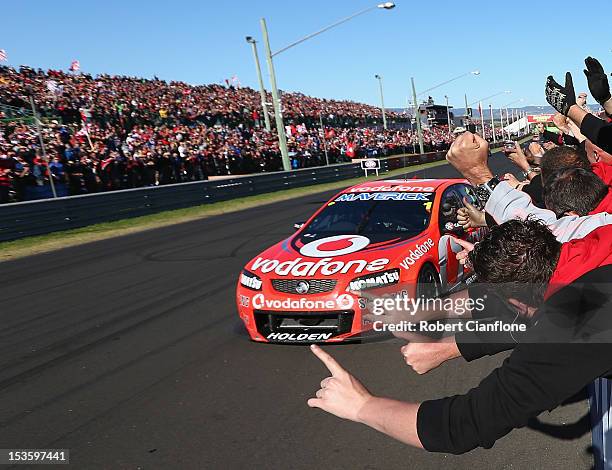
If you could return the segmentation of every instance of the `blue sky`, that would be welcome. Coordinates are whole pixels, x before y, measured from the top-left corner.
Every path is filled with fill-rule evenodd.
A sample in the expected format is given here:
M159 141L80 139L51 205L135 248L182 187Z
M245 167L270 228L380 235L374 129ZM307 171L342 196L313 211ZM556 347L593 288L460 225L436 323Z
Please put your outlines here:
M410 77L414 75L418 92L470 70L479 69L482 75L466 77L431 93L438 103L448 94L454 107L463 107L463 94L467 93L470 102L507 89L513 93L490 100L494 106L504 105L522 97L524 101L513 106L545 104L543 89L546 76L551 73L560 79L566 70L572 71L577 91L587 90L583 72L583 60L588 54L599 58L608 71L612 71L611 43L606 40L612 8L609 0L589 0L582 10L574 3L515 0L511 2L431 0L427 1L397 0L395 10L374 10L296 47L274 58L279 88L320 97L354 100L379 105L379 93L374 74L383 75L386 107L403 107L410 92ZM299 2L268 0L172 0L137 0L61 1L34 0L27 2L4 2L0 48L7 50L10 65L28 64L37 67L66 69L73 58L79 59L83 72L106 73L180 80L195 84L219 82L236 74L244 86L258 86L250 46L243 40L247 34L261 40L259 18L266 17L273 51L336 20L376 3L369 0L310 0ZM267 87L267 70L262 62ZM262 61L264 48L259 44Z

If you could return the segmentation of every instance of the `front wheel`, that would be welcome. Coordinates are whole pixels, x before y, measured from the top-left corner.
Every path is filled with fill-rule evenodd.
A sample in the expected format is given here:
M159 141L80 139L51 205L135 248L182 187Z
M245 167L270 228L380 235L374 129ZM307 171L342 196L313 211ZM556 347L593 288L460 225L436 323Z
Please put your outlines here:
M438 274L434 267L427 263L421 270L417 279L416 294L416 298L437 298L440 294L440 284Z

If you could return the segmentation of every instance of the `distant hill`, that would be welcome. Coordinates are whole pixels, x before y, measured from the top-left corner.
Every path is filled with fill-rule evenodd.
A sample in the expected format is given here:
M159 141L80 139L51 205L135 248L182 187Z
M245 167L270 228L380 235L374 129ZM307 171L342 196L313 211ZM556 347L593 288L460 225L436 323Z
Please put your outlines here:
M513 107L509 107L508 109L512 114L512 110L517 110L525 112L528 114L552 114L556 112L551 106L545 105L547 106L535 106ZM465 108L451 108L451 111L456 118L465 115ZM500 110L494 107L493 111L494 119L500 119ZM484 118L490 118L489 109L487 105L483 110ZM477 105L471 109L473 109L473 116L479 118L478 107ZM598 105L589 105L592 110L596 112L602 108ZM404 112L406 108L390 108L391 111L400 112ZM505 117L505 110L504 115Z

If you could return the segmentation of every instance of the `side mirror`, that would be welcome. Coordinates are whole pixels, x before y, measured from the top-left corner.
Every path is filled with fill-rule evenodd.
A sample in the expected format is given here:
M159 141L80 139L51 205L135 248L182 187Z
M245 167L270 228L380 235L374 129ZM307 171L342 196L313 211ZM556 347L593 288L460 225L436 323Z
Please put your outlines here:
M300 229L304 226L305 222L297 222L295 223L294 223L293 227L296 231Z

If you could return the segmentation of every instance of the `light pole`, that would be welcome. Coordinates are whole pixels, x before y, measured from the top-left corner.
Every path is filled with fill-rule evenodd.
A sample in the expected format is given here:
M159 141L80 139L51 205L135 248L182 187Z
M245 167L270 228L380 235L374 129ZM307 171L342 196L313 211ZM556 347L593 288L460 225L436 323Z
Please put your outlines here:
M35 105L31 90L30 91L29 99L37 131L41 148L43 159L47 164L47 169L49 176L49 181L51 190L54 198L58 198L53 178L53 174L50 167L50 163L46 153L44 142L41 130L40 121Z
M492 104L489 104L490 115L493 143L496 143L496 139L495 130L494 120Z
M329 166L329 160L327 146L325 134L325 131L323 123L322 115L322 111L320 111L319 114L320 125L321 131L322 140L323 144L326 163L326 166Z
M383 125L384 130L387 130L387 125L385 109L384 100L382 77L376 73L375 77L378 81L380 90L381 106L382 113Z
M266 93L262 76L260 64L256 45L257 41L251 36L246 36L247 43L251 44L257 72L258 79L260 90L261 103L265 122L265 127L268 132L271 132L271 127L269 115L267 110L266 99Z
M416 121L420 153L423 154L424 152L424 146L422 129L420 117L419 106L417 102L417 97L414 79L415 78L411 77L411 81L413 97L414 109L415 117Z
M284 170L289 172L291 169L291 163L288 154L287 143L283 119L281 113L281 109L280 102L272 56L266 23L264 17L260 21L266 54L266 58L270 77L270 81L272 90L273 104L279 146Z
M305 41L352 19L375 9L382 9L389 10L395 7L394 2L385 2L363 9L324 28L301 38L273 53L271 51L267 27L265 19L261 18L260 22L265 49L267 62L270 78L270 82L272 90L274 113L280 150L282 155L283 167L286 172L292 169L288 155L286 136L281 111L281 105L276 80L274 68L273 57Z
M449 105L449 98L446 94L445 96L446 103L447 117L448 128L449 134L451 131L451 123Z

